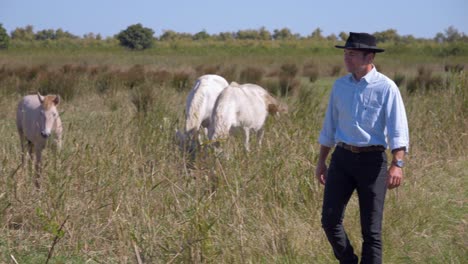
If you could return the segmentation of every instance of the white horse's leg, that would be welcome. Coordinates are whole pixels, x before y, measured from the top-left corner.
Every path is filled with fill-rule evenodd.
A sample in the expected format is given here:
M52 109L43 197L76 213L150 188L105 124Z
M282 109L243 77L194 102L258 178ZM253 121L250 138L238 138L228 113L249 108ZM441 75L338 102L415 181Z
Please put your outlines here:
M41 176L42 168L42 148L36 148L35 151L36 158L35 169L35 184L37 188L40 188L40 185L39 180Z
M250 133L250 128L244 127L245 140L244 141L245 150L248 152L250 151L249 141Z
M22 131L19 131L20 142L21 148L21 165L24 166L25 162L25 154L26 156L25 149L25 144L29 144L27 142L27 140L25 140L24 135Z
M261 146L262 144L262 142L264 134L264 130L262 127L261 129L257 131L257 133L258 145Z

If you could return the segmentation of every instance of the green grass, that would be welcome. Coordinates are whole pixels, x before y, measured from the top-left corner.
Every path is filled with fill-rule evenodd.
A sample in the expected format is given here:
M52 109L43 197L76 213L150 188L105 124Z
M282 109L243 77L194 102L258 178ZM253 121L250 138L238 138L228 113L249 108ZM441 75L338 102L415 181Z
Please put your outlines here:
M99 51L78 49L72 54L45 49L37 51L9 51L0 55L0 63L9 69L23 64L29 68L46 63L55 75L64 64L86 65L86 73L75 73L74 94L59 107L64 125L64 149L58 155L49 147L44 152L44 171L41 190L35 190L32 176L27 167L19 169L20 149L15 124L15 106L21 95L17 86L39 87L39 80L27 80L16 75L4 75L0 82L0 219L0 262L13 263L12 256L20 263L44 263L56 236L62 237L56 243L50 263L136 263L136 254L140 255L144 263L336 263L320 224L320 214L323 189L314 178L318 148L317 137L321 126L330 88L335 77L328 74L333 66L342 64L341 52L331 56L319 53L315 56L305 57L294 51L282 53L277 49L244 55L222 51L221 47L210 55L204 51L195 52L158 54L154 51L135 53L122 50ZM384 263L463 263L468 254L466 193L468 160L466 151L468 124L468 112L466 73L452 74L443 73L443 62L436 57L414 56L413 61L405 55L392 54L379 56L376 61L391 78L394 71L415 74L419 65L434 67L434 73L444 76L444 87L438 90L418 91L410 95L401 87L410 124L411 147L403 187L388 192L384 223ZM289 113L277 119L269 118L262 148L254 148L250 154L243 153L241 138L229 143L230 159L217 160L208 153L197 157L193 171L186 167L187 160L174 143L174 129L183 127L183 111L187 90L179 90L169 84L160 84L150 77L145 77L135 88L146 88L149 107L139 112L132 100L135 89L128 86L127 70L140 63L148 71L162 68L171 71L185 70L190 73L198 65L228 64L235 61L240 70L252 64L274 72L286 63L296 62L299 67L311 60L321 67L318 79L312 83L301 77L299 93L281 99L289 104ZM360 238L357 198L352 198L345 221L355 248L359 250ZM111 76L108 89L100 90L96 87L105 73ZM93 76L90 72L94 65L108 65L110 69ZM264 78L272 84L276 79L272 76ZM58 227L65 221L62 234ZM454 59L466 63L466 57Z

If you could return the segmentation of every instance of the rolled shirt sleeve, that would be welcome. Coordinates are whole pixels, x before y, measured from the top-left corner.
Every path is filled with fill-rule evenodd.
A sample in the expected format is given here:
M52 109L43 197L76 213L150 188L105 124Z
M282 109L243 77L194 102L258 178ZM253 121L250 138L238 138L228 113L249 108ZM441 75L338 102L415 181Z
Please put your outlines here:
M399 89L394 85L390 90L386 112L387 135L389 146L391 150L403 147L406 147L406 152L410 151L409 150L409 131L406 112L402 98Z
M325 116L323 123L322 129L319 136L319 144L329 147L333 147L335 144L336 121L337 117L336 118L337 113L335 109L334 108L334 102L333 104L334 96L334 89L333 89L329 99L327 110Z

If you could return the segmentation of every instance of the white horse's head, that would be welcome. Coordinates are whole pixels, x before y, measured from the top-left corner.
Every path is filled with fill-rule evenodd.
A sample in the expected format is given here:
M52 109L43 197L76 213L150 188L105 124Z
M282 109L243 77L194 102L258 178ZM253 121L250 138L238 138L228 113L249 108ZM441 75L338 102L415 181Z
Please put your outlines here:
M41 136L47 139L51 134L52 129L59 115L57 108L60 102L60 96L56 95L52 95L42 96L39 92L37 95L39 100L41 104L41 118L39 122Z
M191 132L187 133L179 130L176 130L176 141L178 146L181 151L186 151L189 153L194 153L200 145L200 143L198 140L198 134L196 133Z

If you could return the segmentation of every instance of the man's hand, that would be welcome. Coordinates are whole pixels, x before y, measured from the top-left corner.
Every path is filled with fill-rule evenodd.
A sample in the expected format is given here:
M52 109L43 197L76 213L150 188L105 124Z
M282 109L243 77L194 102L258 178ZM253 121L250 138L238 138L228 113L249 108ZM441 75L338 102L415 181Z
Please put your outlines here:
M387 185L388 189L392 189L394 188L399 187L403 180L403 173L402 168L397 167L396 165L392 164L389 169L388 172Z
M331 147L326 147L328 146L321 145L320 148L319 156L316 168L316 177L321 184L324 185L326 181L327 175L327 169L326 160L328 155L331 149Z
M316 172L315 172L317 180L323 185L325 184L327 175L327 167L325 163L323 162L319 162L316 167Z
M396 166L395 161L400 160L402 161L405 155L406 147L403 147L392 150L392 153L393 157L391 165L388 171L387 185L388 189L392 189L398 187L399 187L403 180L403 171L401 167Z

